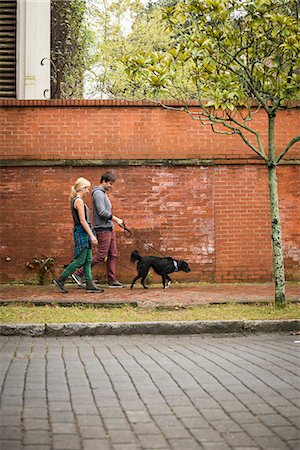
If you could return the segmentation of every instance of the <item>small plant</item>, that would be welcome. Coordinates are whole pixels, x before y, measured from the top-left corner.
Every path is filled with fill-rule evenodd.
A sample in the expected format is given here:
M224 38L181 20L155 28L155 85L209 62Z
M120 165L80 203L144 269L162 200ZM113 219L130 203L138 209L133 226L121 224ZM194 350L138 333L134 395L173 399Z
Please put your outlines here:
M54 258L50 257L44 256L40 259L36 256L34 256L32 262L27 262L26 265L29 269L34 270L37 272L38 276L38 284L43 285L45 284L47 275L53 274L54 270Z
M147 284L152 284L153 280L153 273L151 272L150 271L147 275L145 282Z

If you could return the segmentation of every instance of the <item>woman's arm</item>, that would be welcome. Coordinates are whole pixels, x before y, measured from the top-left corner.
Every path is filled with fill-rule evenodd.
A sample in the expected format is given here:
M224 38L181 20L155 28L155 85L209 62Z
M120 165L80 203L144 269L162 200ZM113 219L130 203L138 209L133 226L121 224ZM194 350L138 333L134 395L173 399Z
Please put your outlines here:
M93 244L97 244L98 242L91 229L85 218L84 203L82 199L80 198L79 198L75 200L74 205L75 209L77 209L80 222L83 227L87 233L90 237Z

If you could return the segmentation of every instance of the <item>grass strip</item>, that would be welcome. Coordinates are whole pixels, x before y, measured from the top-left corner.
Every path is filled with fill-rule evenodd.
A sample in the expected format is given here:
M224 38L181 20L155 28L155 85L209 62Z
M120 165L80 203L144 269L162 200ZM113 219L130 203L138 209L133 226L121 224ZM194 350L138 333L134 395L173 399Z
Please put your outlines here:
M265 320L300 319L300 304L289 304L285 307L280 309L276 308L272 304L268 305L229 304L221 305L206 305L194 307L179 308L172 310L160 310L140 308L128 306L116 308L102 308L91 306L73 306L65 307L55 304L42 306L11 304L8 306L0 306L0 323L63 323L86 322L135 322L158 321L183 321L206 320Z

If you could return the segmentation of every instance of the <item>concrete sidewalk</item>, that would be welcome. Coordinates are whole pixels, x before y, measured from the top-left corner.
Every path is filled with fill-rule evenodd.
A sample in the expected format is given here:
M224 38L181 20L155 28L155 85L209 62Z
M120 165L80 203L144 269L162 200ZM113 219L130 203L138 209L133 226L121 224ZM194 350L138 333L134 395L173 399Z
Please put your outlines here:
M0 287L0 304L12 302L30 302L34 304L46 304L51 303L68 304L79 303L101 305L105 306L112 304L129 304L140 307L158 307L173 308L177 306L187 306L209 304L219 304L231 302L251 303L274 302L274 283L268 283L204 284L198 284L184 285L173 283L169 289L162 289L161 286L149 286L148 291L138 286L132 290L128 287L121 289L112 289L104 286L104 292L97 294L88 294L82 289L75 284L71 284L67 285L69 292L65 294L60 293L54 285L34 286L22 285L5 285ZM287 283L286 288L286 292L287 300L291 302L300 302L300 283Z

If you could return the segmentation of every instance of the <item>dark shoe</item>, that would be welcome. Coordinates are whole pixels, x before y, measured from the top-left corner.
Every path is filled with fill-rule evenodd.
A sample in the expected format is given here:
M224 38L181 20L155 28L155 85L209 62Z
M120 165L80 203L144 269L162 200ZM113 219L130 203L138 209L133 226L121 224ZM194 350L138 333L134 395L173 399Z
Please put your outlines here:
M56 279L54 279L53 282L62 293L67 293L68 291L64 286L65 281L60 278Z
M75 273L74 273L71 275L73 280L82 288L84 288L85 287L83 283L83 277L78 275Z
M124 286L123 284L116 280L117 281L111 282L109 284L109 288L123 288Z
M86 292L89 293L100 293L104 291L104 289L100 288L99 289L93 281L89 281L88 283L87 281L86 288Z

